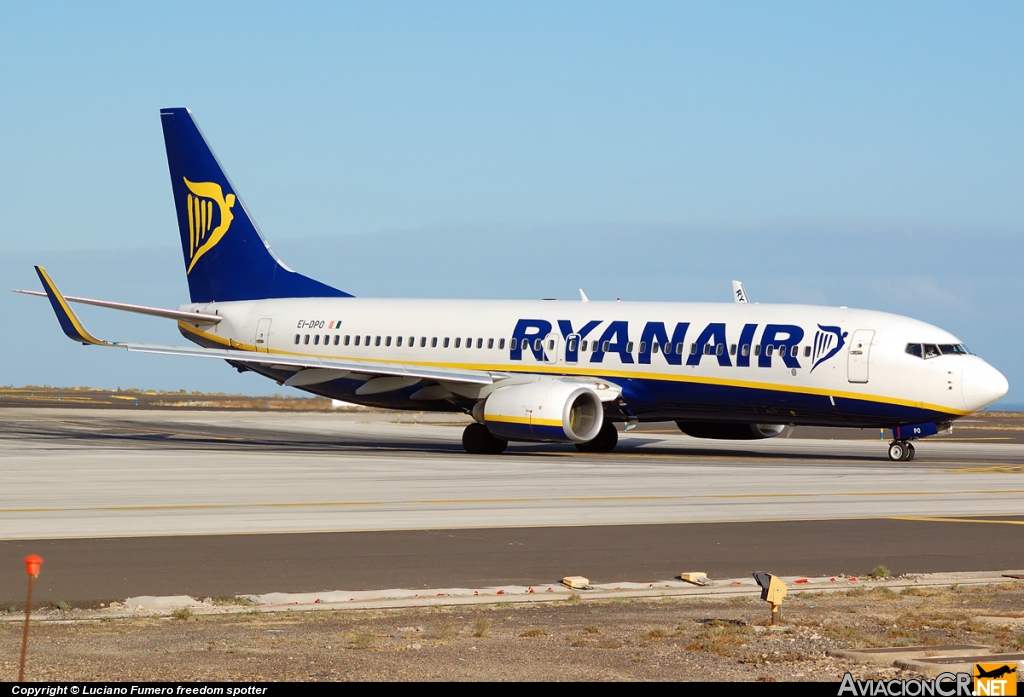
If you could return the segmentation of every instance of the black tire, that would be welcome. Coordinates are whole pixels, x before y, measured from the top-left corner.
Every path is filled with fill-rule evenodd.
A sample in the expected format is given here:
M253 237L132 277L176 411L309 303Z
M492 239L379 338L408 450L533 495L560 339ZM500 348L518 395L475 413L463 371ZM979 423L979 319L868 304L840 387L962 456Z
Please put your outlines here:
M900 461L905 459L907 452L907 444L899 441L895 441L889 444L888 454L890 461Z
M483 424L474 423L467 426L462 437L462 444L467 453L474 454L500 454L507 448L508 441L496 438Z
M906 448L907 452L903 459L905 461L910 461L914 459L916 452L913 443L907 443Z
M618 443L618 437L617 430L611 422L605 421L602 426L598 434L593 440L583 443L576 443L576 448L582 452L599 453L612 452Z

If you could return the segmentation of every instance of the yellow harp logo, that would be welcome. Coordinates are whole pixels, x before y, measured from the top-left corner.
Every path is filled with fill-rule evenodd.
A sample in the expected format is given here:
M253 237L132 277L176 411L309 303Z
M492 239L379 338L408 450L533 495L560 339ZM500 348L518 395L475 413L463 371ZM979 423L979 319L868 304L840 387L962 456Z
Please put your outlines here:
M191 193L187 197L187 204L189 227L189 247L190 263L186 274L191 272L196 263L204 254L217 245L229 228L233 219L232 208L236 201L235 195L230 193L225 197L219 184L211 182L191 182L186 178L182 178ZM219 219L217 226L213 226L215 218ZM214 213L214 205L218 208L216 217Z

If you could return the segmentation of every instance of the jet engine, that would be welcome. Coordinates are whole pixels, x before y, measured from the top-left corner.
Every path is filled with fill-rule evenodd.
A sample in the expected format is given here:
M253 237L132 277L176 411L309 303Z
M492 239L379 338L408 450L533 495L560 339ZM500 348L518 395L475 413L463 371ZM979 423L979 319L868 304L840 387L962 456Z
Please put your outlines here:
M599 395L592 387L575 382L551 378L542 378L534 382L498 388L473 410L474 419L483 423L494 436L504 440L584 443L593 440L598 434L603 424L604 411Z
M764 439L778 436L784 432L786 426L781 424L718 423L710 422L676 422L680 431L692 437L708 439L747 440Z

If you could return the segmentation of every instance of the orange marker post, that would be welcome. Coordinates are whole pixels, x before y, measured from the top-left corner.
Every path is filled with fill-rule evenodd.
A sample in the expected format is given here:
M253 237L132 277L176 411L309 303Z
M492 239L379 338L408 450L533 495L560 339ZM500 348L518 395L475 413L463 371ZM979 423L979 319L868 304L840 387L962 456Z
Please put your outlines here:
M29 622L32 603L32 599L34 580L39 574L43 560L40 556L32 554L28 556L23 560L26 565L26 572L29 576L27 601L25 611L25 622L18 680L21 682L24 680L24 673L29 632Z

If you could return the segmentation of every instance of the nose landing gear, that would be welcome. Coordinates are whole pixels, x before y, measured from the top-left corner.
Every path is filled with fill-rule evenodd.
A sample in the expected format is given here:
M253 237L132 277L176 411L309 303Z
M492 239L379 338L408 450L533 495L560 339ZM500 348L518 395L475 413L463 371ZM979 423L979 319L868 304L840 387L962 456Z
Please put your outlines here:
M915 453L915 449L912 443L904 440L895 440L889 444L888 454L890 461L909 461L914 459Z

